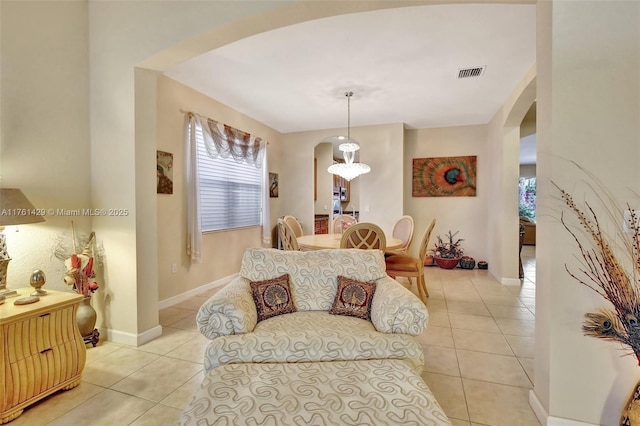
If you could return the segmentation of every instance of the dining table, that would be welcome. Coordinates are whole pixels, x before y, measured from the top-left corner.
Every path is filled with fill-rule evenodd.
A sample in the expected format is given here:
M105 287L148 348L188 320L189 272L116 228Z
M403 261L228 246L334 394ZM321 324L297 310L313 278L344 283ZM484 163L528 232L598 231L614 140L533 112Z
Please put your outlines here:
M333 233L331 234L314 234L304 235L297 238L298 245L301 250L339 249L342 236L343 234ZM391 250L396 249L402 246L402 240L398 239L399 238L385 236L386 240L386 249Z

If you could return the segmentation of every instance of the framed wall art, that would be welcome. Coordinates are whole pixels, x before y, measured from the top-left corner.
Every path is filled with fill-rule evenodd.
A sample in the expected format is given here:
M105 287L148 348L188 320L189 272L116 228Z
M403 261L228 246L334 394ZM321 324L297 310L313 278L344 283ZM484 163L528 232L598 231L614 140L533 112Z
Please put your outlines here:
M278 175L277 173L271 173L270 171L269 176L269 194L271 198L277 198L278 196L278 188L279 184Z
M476 176L477 156L459 156L457 157L443 157L423 158L413 159L412 194L415 197L436 197L459 196L476 196Z
M157 194L173 194L173 154L171 153L158 150L157 153Z

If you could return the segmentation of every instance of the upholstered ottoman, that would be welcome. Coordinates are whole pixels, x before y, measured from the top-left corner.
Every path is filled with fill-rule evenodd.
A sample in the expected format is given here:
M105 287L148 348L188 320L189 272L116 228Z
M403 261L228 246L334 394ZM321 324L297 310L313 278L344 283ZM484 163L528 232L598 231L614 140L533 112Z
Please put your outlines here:
M377 425L451 425L449 421L427 386L406 361L394 359L376 359L372 360L288 363L258 363L228 364L217 367L208 372L203 382L179 420L180 425Z

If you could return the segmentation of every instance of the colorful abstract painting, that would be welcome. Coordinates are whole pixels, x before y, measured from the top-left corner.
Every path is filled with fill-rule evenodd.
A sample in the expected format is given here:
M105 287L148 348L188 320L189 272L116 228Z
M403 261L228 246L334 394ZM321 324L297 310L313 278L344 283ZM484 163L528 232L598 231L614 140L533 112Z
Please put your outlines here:
M413 159L412 196L417 197L467 196L476 196L476 174L477 156L460 156L458 157L440 157Z

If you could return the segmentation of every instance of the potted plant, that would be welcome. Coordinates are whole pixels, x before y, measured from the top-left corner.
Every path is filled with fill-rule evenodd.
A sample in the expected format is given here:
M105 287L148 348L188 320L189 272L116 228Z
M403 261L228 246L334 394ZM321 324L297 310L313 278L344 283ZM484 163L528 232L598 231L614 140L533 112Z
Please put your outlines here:
M446 241L439 236L437 236L437 240L434 251L434 258L437 265L442 268L447 269L452 269L456 267L463 255L464 251L460 245L463 239L455 239L455 237L459 232L453 233L449 230L448 234L445 235Z

